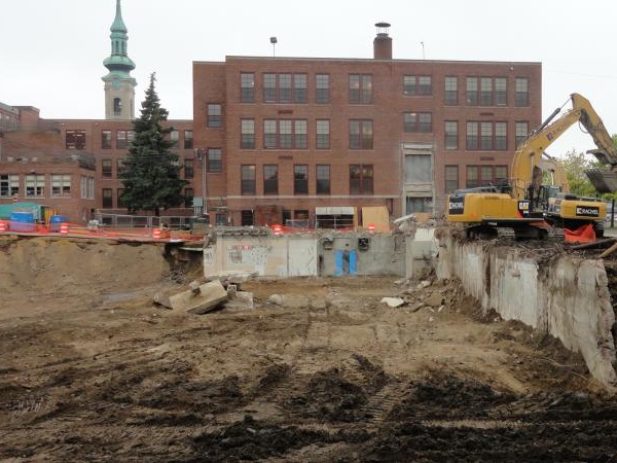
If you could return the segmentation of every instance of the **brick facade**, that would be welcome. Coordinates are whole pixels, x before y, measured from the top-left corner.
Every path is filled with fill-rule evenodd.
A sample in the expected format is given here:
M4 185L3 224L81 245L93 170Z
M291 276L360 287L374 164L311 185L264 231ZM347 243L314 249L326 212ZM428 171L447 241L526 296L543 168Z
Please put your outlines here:
M207 196L210 209L225 205L234 224L241 224L242 211L252 211L258 217L260 207L290 212L280 216L265 215L276 223L293 216L295 211L308 211L312 222L315 217L315 208L322 206L386 206L394 217L421 209L437 215L442 214L446 193L446 165L450 175L448 186L460 188L497 180L503 175L503 165L508 174L515 146L516 122L526 122L529 130L539 125L541 116L541 63L431 61L425 60L229 57L223 62L193 62L195 146L204 153L211 147L223 148L223 172L207 174ZM275 136L264 133L276 126L280 137L280 121L307 121L307 147L285 148L273 147ZM350 173L351 165L373 166L372 194L354 194ZM372 126L372 146L353 150L350 135L354 122L349 121L368 121ZM350 80L353 76L370 76L371 91L368 100L355 104L350 102ZM289 78L280 74L291 75L292 101L295 75L306 76L306 99L301 103L287 101L287 85L278 85ZM294 194L294 169L295 165L306 165L308 169L308 194ZM330 194L316 194L316 172L318 165L330 165ZM241 123L242 119L254 121L255 148L241 148ZM241 167L255 165L255 193L241 191ZM329 75L329 100L325 104L316 102L316 78L318 74ZM317 148L316 131L317 121L329 120L330 141L328 149ZM254 75L254 102L243 102L241 92L242 73ZM408 87L405 95L404 76L430 76L431 90ZM278 166L278 188L273 195L264 183L264 166ZM221 105L222 127L208 127L208 107L211 103ZM457 123L456 146L445 147L445 121ZM455 104L451 100L446 104L445 77L456 78L457 83ZM469 77L477 77L477 104L468 103L466 87ZM410 156L424 156L431 164L423 179ZM467 124L477 123L477 148L467 148ZM417 116L404 113L431 114L430 128L417 121ZM527 86L526 95L518 95L521 105L517 105L516 88ZM274 85L274 91L265 90L266 80ZM416 121L405 128L405 117ZM285 102L275 101L281 95L285 95ZM492 133L490 143L487 134L490 127ZM405 172L406 157L409 164Z

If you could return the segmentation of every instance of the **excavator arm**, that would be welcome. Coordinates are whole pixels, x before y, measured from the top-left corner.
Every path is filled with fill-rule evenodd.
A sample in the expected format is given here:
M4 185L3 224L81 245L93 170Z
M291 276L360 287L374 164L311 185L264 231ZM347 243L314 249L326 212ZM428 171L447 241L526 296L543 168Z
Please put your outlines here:
M571 126L576 122L580 122L592 137L598 149L591 151L602 164L610 165L610 171L595 170L596 181L588 174L590 179L599 192L617 191L617 177L613 170L617 165L617 151L613 145L612 139L600 118L587 99L578 94L571 94L572 108L557 120L552 121L560 111L560 107L554 111L549 118L522 143L515 153L512 164L512 196L517 199L523 199L528 196L529 189L536 190L539 186L537 180L541 173L541 162L544 151ZM613 189L611 183L615 184ZM611 178L615 179L613 183Z

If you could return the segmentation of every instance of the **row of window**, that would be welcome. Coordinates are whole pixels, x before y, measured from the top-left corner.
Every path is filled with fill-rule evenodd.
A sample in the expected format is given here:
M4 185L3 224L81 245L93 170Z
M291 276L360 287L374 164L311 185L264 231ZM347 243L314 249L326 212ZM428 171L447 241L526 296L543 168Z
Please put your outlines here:
M508 180L508 167L504 165L486 165L482 166L472 165L466 166L466 188L472 188L480 186L492 185L496 185ZM451 193L460 188L459 173L459 166L453 165L445 166L445 189L446 193Z
M263 149L308 149L307 128L307 121L303 119L287 120L263 119ZM508 123L504 121L495 122L489 121L466 121L466 142L465 146L467 150L508 150ZM349 123L349 136L348 143L349 149L372 149L374 136L373 129L373 121L368 119L351 119ZM428 112L406 112L403 116L404 131L412 133L429 133L433 132L432 121L432 114ZM256 149L255 119L241 119L241 131L240 148L245 149ZM330 120L315 120L315 149L330 149ZM446 149L453 150L459 149L459 136L458 121L444 121L444 145ZM515 126L515 141L517 145L527 137L529 126L528 121L516 121Z
M307 86L308 78L307 73L263 73L262 78L263 94L262 103L302 104L308 102ZM508 106L508 77L496 77L466 76L465 81L465 104L472 106ZM371 104L373 100L373 74L348 74L348 103L353 104ZM404 75L402 81L402 94L408 96L433 96L433 80L431 75ZM326 104L330 102L330 74L314 74L314 102L318 104ZM240 102L245 103L255 103L256 97L255 73L242 72L240 76ZM444 105L459 105L459 76L445 76L444 81ZM515 77L514 106L529 106L529 79L525 77ZM208 116L215 115L216 107L208 108ZM207 126L216 127L216 125L210 125L210 118ZM220 117L220 105L213 105L218 107Z
M360 195L373 194L373 165L359 164L351 164L349 168L349 192L353 195ZM279 195L279 168L277 164L264 164L263 169L263 195ZM293 195L309 195L309 166L305 164L295 164L293 172ZM317 164L315 168L315 190L317 195L329 195L331 183L331 169L329 164ZM257 191L256 172L256 165L252 164L241 165L241 195L256 195Z
M38 174L25 175L22 180L21 175L8 175L0 175L0 198L10 198L19 196L23 190L25 198L42 198L46 196L46 189L48 188L47 194L53 198L72 197L72 179L71 175L65 174L54 174L50 175ZM94 177L85 176L81 176L80 183L81 199L94 199Z
M114 193L114 189L110 188L103 188L101 191L102 204L102 208L106 209L115 208L125 208L126 206L122 198L124 192L124 188L119 188L115 189L115 195ZM193 202L194 192L193 188L185 188L183 192L184 198L184 207L193 207ZM116 198L115 205L114 204L114 197Z
M218 148L208 148L206 151L206 166L208 173L217 173L222 172L222 149ZM114 178L113 171L113 159L101 159L101 176L104 178ZM183 162L183 174L185 179L190 179L194 178L195 163L195 159L185 159ZM116 176L119 177L124 168L124 159L116 159Z
M75 150L84 150L86 147L86 130L66 130L65 135L65 145L66 149ZM128 148L130 143L134 140L135 134L134 130L116 130L115 137L115 149L124 149ZM113 134L111 130L101 130L101 149L113 149ZM183 130L183 149L193 149L193 130ZM179 141L179 130L172 130L169 134L169 139L177 145Z

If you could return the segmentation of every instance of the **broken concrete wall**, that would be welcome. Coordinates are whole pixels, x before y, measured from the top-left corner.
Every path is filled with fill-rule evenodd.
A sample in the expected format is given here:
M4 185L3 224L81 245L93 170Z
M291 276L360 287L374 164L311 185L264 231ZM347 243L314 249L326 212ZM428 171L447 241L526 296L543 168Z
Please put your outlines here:
M611 330L616 320L611 303L606 272L602 259L587 259L566 255L547 260L512 247L494 246L484 243L464 243L456 240L451 236L445 236L440 242L437 272L439 278L459 277L467 293L479 300L484 311L492 309L499 313L502 318L519 320L541 332L550 334L559 339L570 350L581 353L592 375L605 385L617 386L617 376L613 367L615 359L615 345Z
M404 235L380 234L347 233L322 236L320 240L320 247L319 252L321 257L320 276L337 276L343 274L350 274L359 276L380 275L388 275L405 276L405 239ZM345 268L343 272L337 271L337 252L346 252L355 254L355 268L351 270Z
M216 243L204 249L204 273L206 277L228 272L242 272L251 273L255 272L260 276L278 277L283 278L293 276L316 276L318 271L317 238L310 236L289 235L283 236L239 236L222 234L217 237Z
M426 228L418 227L406 238L406 266L405 277L418 279L422 277L428 272L434 268L434 259L437 253L437 249L434 234L435 229L431 227Z

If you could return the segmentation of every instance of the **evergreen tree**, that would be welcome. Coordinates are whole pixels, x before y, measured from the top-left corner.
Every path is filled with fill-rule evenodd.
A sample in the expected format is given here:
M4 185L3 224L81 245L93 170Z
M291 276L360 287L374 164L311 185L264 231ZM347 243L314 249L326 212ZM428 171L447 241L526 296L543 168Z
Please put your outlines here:
M167 120L168 111L160 106L160 101L154 87L155 77L154 72L150 78L150 84L147 90L145 99L142 103L141 116L134 123L135 137L129 148L129 154L125 162L123 172L119 175L124 185L124 193L121 198L131 212L140 210L153 211L159 217L160 210L178 206L183 202L182 189L188 182L180 178L178 162L178 156L169 150L175 145L165 137L171 132L172 128L162 128L161 122Z

